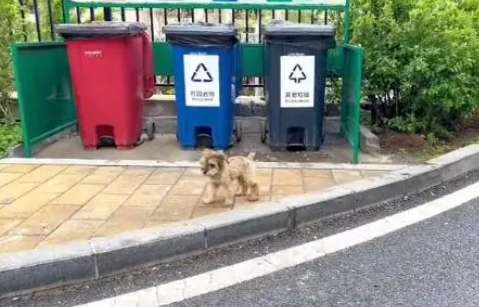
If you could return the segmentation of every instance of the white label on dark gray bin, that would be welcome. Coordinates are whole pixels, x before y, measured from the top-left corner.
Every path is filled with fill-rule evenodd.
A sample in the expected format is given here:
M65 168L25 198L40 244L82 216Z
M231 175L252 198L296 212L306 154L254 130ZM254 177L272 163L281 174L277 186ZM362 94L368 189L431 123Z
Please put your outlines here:
M204 55L190 54L188 55L184 55L184 67L185 89L185 102L186 106L203 107L216 107L220 106L219 68L219 55Z
M280 104L281 108L310 108L314 107L315 72L315 56L299 56L281 56L280 63L280 83L281 99Z

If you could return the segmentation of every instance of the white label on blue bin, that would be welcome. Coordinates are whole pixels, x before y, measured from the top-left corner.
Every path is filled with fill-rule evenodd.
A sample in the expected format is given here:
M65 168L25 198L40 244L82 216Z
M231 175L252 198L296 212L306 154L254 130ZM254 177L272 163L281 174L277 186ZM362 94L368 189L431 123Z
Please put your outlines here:
M280 61L280 91L281 97L280 104L281 108L310 108L314 107L315 71L315 56L291 55L287 56L281 56Z
M219 70L219 55L209 55L189 54L184 56L184 67L185 89L185 102L186 106L203 107L220 107L220 101Z

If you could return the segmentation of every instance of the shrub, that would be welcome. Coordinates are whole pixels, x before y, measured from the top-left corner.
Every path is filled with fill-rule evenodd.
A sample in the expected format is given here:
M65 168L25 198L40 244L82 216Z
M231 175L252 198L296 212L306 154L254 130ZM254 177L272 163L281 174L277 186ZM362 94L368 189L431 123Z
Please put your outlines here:
M21 139L20 134L20 128L18 124L14 123L10 123L6 124L4 123L0 123L0 158L4 156L10 147L19 143L20 143Z
M0 119L4 119L11 120L13 116L13 105L10 96L13 90L13 78L11 61L10 46L12 43L20 38L22 33L21 28L21 20L19 14L18 0L0 0L0 30L0 56Z
M354 10L353 40L365 47L366 57L365 81L364 94L373 107L374 121L378 124L386 124L397 130L409 133L421 133L427 135L432 139L449 137L463 122L468 116L477 111L479 104L479 40L477 25L476 9L472 4L465 9L466 5L453 0L361 0L356 2Z

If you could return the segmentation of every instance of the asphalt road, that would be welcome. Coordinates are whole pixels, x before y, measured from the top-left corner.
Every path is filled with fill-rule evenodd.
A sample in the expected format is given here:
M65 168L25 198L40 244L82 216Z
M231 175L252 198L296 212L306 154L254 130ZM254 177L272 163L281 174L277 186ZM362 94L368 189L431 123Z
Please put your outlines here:
M334 306L449 306L479 306L479 202L477 200L460 208L392 234L300 266L282 271L209 294L172 305L176 307L183 306Z
M479 201L475 200L458 208L391 234L310 262L228 288L178 303L172 306L475 306L479 306ZM478 180L478 173L473 175L433 189L351 215L345 215L302 228L292 233L281 234L234 245L171 263L141 268L106 278L8 298L0 299L0 306L73 306L180 279L325 237L353 228L427 202Z

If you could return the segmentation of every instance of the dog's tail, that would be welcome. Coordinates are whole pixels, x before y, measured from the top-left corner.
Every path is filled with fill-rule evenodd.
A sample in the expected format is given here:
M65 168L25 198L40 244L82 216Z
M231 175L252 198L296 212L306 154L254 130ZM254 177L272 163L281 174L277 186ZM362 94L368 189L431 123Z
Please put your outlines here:
M252 153L249 153L247 157L249 160L254 161L254 159L256 155L256 153L254 152L250 152Z

